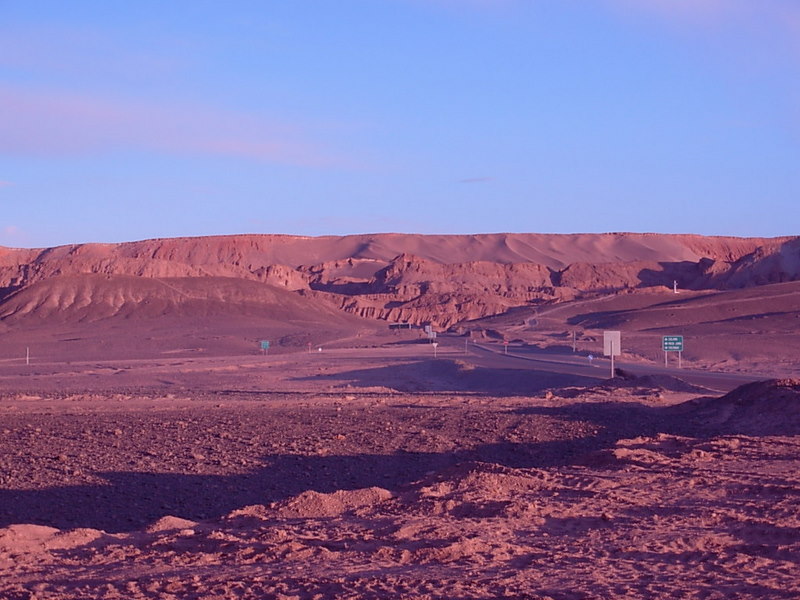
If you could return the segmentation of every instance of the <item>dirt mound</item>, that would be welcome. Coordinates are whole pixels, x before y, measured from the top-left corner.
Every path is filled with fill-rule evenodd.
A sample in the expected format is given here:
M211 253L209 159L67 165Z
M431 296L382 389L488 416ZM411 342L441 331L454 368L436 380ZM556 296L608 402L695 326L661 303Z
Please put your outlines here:
M710 427L730 433L741 433L751 435L795 435L800 433L800 379L779 379L751 383L739 387L719 398L712 398L699 401L700 406L696 410L696 414Z
M695 385L677 377L669 375L648 375L638 376L627 372L621 369L616 369L616 376L601 383L600 387L607 388L641 388L656 391L664 391L694 393L708 393L712 390L699 386Z
M324 493L313 490L307 490L296 496L269 506L261 505L252 505L232 512L224 518L232 520L250 517L256 517L260 519L278 518L299 519L312 519L339 516L347 512L373 506L392 498L394 494L388 490L376 487L351 490L340 490L330 493Z
M40 553L52 550L61 550L75 548L90 543L105 534L101 531L88 528L81 528L64 531L56 528L31 524L16 524L0 529L0 558L3 554L12 555L23 553Z
M197 522L169 515L161 518L144 529L148 533L160 533L178 530L188 530L198 526Z

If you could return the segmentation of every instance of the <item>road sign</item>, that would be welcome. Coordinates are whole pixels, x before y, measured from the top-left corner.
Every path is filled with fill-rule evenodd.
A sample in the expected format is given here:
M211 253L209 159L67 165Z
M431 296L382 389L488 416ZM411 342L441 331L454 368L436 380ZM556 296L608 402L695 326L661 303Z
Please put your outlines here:
M612 379L615 375L614 357L621 355L621 335L620 331L604 331L604 355L610 356L610 370L611 377Z
M683 336L663 336L662 341L662 348L664 352L673 351L682 352L684 349L684 343Z
M265 351L269 349L270 345L270 342L265 340L260 341L260 345L261 349Z
M620 331L604 331L604 356L619 356L621 353L621 336Z

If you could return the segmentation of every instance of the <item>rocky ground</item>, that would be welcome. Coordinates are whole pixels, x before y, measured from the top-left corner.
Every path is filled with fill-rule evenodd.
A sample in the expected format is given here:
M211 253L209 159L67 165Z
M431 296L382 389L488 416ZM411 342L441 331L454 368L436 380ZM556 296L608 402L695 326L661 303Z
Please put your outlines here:
M592 387L559 387L530 396L437 392L402 393L313 391L313 380L305 392L143 389L139 391L2 393L0 418L0 597L9 599L118 598L794 598L800 596L800 554L799 385L795 382L756 385L716 399L647 382L610 382Z

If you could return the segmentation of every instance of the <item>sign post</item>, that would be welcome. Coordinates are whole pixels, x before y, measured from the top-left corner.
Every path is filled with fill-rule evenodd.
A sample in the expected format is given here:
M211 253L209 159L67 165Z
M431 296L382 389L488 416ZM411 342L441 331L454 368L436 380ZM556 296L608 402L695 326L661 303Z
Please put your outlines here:
M503 341L504 349L504 354L508 355L508 350L509 342L506 340Z
M614 361L614 357L621 354L621 335L620 331L604 331L604 355L610 356L611 372L611 376L613 379L615 372Z
M437 356L437 352L438 342L433 342L432 344L434 351L434 358L438 357Z
M270 342L266 340L262 340L260 343L260 347L263 354L268 354L268 351L270 346Z
M665 360L665 367L668 366L667 352L673 351L678 353L678 369L682 368L682 358L681 354L684 349L684 340L683 336L674 335L672 336L662 336L662 348L664 352Z

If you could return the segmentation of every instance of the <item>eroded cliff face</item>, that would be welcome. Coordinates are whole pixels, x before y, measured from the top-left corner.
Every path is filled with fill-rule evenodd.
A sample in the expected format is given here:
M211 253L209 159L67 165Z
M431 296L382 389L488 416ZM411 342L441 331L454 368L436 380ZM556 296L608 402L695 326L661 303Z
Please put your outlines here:
M0 249L0 304L31 285L56 277L87 274L139 278L143 280L191 278L199 281L222 277L245 280L288 290L361 317L415 323L431 322L441 327L504 312L516 306L566 300L581 296L613 293L678 284L683 289L730 289L800 279L800 238L732 238L621 233L617 234L548 235L538 234L491 234L472 236L421 236L395 234L309 238L292 236L252 235L150 240L120 244L83 244L44 249ZM93 301L90 294L82 301L90 312ZM142 290L157 289L143 284Z

